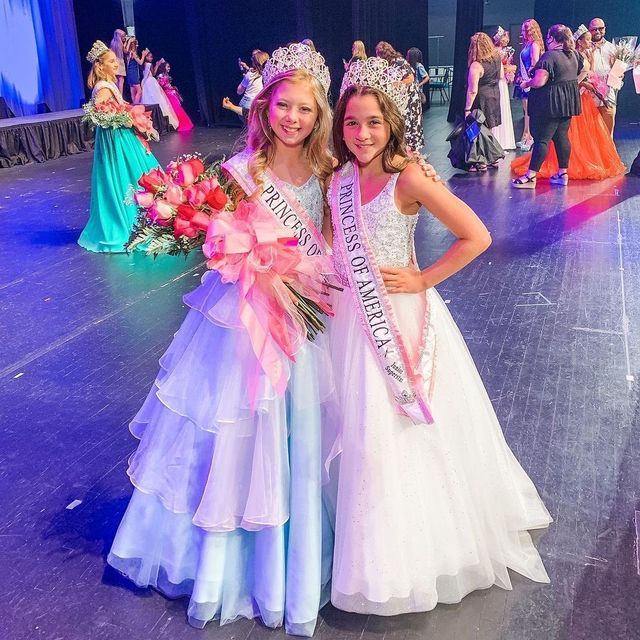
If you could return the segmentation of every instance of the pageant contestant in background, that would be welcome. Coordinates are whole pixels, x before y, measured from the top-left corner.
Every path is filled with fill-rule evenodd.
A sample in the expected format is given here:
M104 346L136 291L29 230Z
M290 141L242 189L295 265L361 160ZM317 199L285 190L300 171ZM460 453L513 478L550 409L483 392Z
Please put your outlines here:
M537 176L549 151L549 144L553 140L558 160L558 172L548 178L552 184L564 186L568 185L569 175L568 170L572 148L568 133L572 117L581 114L581 102L578 84L578 75L582 69L582 58L576 51L572 32L565 25L555 24L548 30L546 39L547 49L536 65L532 79L522 83L522 88L531 88L529 99L529 110L534 141L532 154L528 170L520 177L512 180L512 186L521 189L535 189Z
M363 60L367 58L364 42L360 40L355 40L352 45L352 55L348 62L343 58L343 62L344 70L346 71L349 65L356 60Z
M183 100L182 97L174 85L170 74L171 68L168 62L162 60L157 68L157 79L159 84L162 88L170 103L178 119L179 125L176 131L183 132L191 130L194 126L191 120L181 104Z
M403 110L408 98L395 69L389 69L384 61L374 59L350 65L334 115L333 139L339 166L329 189L335 266L345 289L337 298L329 332L338 401L339 467L331 602L338 608L363 614L392 615L431 610L439 603L458 603L468 592L496 585L510 590L509 568L537 582L550 581L527 530L547 527L551 519L534 486L509 449L485 389L458 328L434 287L456 273L490 246L490 234L473 211L442 184L424 177L421 167L408 157L403 142ZM458 238L438 261L420 271L414 257L414 235L418 214L423 206Z
M116 29L110 44L110 48L116 55L118 63L118 69L116 75L116 83L121 94L123 93L124 87L124 82L126 75L126 67L124 59L124 52L123 47L127 33L120 29Z
M96 126L91 186L90 217L77 242L85 249L96 252L123 252L137 217L136 204L124 204L131 185L135 185L142 174L158 166L158 162L137 136L130 124L117 128ZM96 41L86 59L93 64L87 83L92 92L92 105L98 112L113 111L126 111L127 106L115 82L115 75L118 69L118 63L115 53L100 41Z
M571 153L568 168L568 179L584 179L597 180L620 175L626 170L621 160L609 131L595 103L607 93L608 88L592 70L593 66L590 31L583 24L573 35L578 53L582 56L583 68L578 78L581 97L581 114L573 117L568 132L568 137L571 144ZM559 164L555 146L551 143L548 155L537 173L537 177L548 178L559 173ZM513 161L511 167L513 172L519 176L527 172L531 156L530 152Z
M239 108L249 110L253 100L263 88L262 75L262 71L269 58L268 53L258 49L252 51L251 63L251 67L248 67L245 62L239 61L240 68L244 73L243 79L237 88L237 94L242 96L239 105ZM246 120L240 115L241 120L246 124Z
M138 42L135 37L131 36L126 38L124 45L124 51L126 66L126 78L131 94L131 102L134 104L140 104L142 95L142 89L140 84L141 80L141 73L140 68L144 63L144 59L149 51L145 48L139 56L137 50Z
M512 64L514 49L509 46L510 38L509 33L499 26L493 37L493 42L497 50L500 55L503 67L503 76L499 80L501 123L500 125L492 129L492 133L504 150L512 150L516 149L516 144L514 132L509 89L508 84L513 82L516 69L516 66Z
M521 83L529 80L532 74L532 70L537 63L544 50L544 44L540 28L536 20L529 19L523 22L521 29L521 33L523 48L520 53L518 70L515 82L514 97L521 98L524 116L524 128L521 140L517 143L517 147L525 151L530 151L533 143L533 138L530 131L530 122L528 104L529 88L521 88Z
M148 105L158 104L163 114L168 120L172 128L177 131L179 125L179 120L167 96L155 77L155 74L159 66L165 60L163 59L154 64L153 59L153 54L149 51L144 58L143 77L141 85L142 89L141 102Z
M328 601L332 550L332 528L321 498L324 465L321 440L329 433L321 427L322 406L334 393L325 335L299 343L293 364L275 345L278 384L265 374L255 354L251 337L239 318L248 311L242 300L243 281L225 285L216 271L205 273L201 286L184 298L190 311L164 356L154 387L130 426L140 445L130 460L128 472L135 489L107 560L139 586L151 586L170 597L190 597L187 615L190 623L200 628L216 617L223 625L240 617L259 617L269 628L284 625L289 634L312 636L320 607ZM332 158L329 152L331 114L327 96L331 79L323 57L298 43L275 51L263 71L264 88L252 104L246 148L223 166L246 196L252 195L268 217L277 214L268 207L288 207L287 219L305 241L305 250L329 251L321 233L324 210L323 182L332 174ZM271 354L266 343L262 358Z
M382 41L376 45L375 52L377 57L384 59L392 66L398 68L402 71L402 81L408 88L408 103L405 115L405 140L406 148L412 152L421 153L424 145L424 140L422 116L422 104L415 80L415 76L410 64L388 42Z

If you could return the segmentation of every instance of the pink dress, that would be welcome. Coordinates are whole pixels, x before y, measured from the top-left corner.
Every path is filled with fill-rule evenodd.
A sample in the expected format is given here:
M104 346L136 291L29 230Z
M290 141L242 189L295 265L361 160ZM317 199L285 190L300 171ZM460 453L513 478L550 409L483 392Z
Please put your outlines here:
M177 127L177 131L181 132L190 130L195 126L181 105L181 98L176 88L172 85L170 76L161 73L157 78L169 101L174 110L179 122L179 126Z

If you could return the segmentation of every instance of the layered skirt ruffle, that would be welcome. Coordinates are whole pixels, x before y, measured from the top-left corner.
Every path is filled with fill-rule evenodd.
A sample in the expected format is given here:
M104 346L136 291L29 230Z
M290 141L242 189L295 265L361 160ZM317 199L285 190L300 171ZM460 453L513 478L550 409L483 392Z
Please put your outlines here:
M322 335L313 343L306 342L288 367L289 383L285 399L278 396L262 373L246 333L238 322L234 286L221 284L216 274L209 271L198 289L184 298L190 312L164 356L153 388L131 425L131 431L140 441L137 451L130 457L128 473L136 489L113 543L108 562L140 586L152 586L170 597L189 596L188 619L199 628L214 617L225 623L240 617L260 617L267 626L276 627L284 623L289 634L312 635L319 609L327 602L331 570L332 524L322 500L325 451L331 449L333 438L321 428L323 414L333 397L333 382Z

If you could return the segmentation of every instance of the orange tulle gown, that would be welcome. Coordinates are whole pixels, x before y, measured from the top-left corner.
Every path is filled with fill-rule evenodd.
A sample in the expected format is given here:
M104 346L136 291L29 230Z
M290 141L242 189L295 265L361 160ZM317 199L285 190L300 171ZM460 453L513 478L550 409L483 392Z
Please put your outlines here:
M597 180L620 175L625 172L625 167L621 160L611 137L589 92L584 90L581 96L582 114L572 118L568 134L572 147L568 171L570 179L582 179ZM559 172L559 165L554 145L552 141L549 146L549 152L537 176L543 178L547 178ZM529 152L513 160L511 164L512 172L518 176L522 175L527 171L532 154Z

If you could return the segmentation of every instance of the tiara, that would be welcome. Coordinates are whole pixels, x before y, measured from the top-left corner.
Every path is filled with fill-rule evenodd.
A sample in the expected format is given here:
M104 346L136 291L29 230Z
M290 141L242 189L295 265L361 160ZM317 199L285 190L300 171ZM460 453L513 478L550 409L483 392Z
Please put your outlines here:
M99 40L96 40L93 45L86 57L87 61L93 64L97 60L103 55L109 51L109 47L103 42Z
M401 114L405 112L408 102L408 87L402 82L404 73L400 68L391 65L384 59L376 57L371 57L365 60L356 60L351 63L343 78L340 92L341 96L350 86L365 86L379 90L390 98L397 106Z
M498 26L498 27L494 35L494 37L496 37L500 38L507 33L506 32L502 27L503 26Z
M588 28L583 24L581 24L573 34L573 39L576 41L581 38L584 34L588 32Z
M265 64L262 73L262 80L265 87L275 81L281 75L289 71L303 69L319 81L328 94L330 86L330 75L323 56L300 43L295 43L285 47L276 49Z

